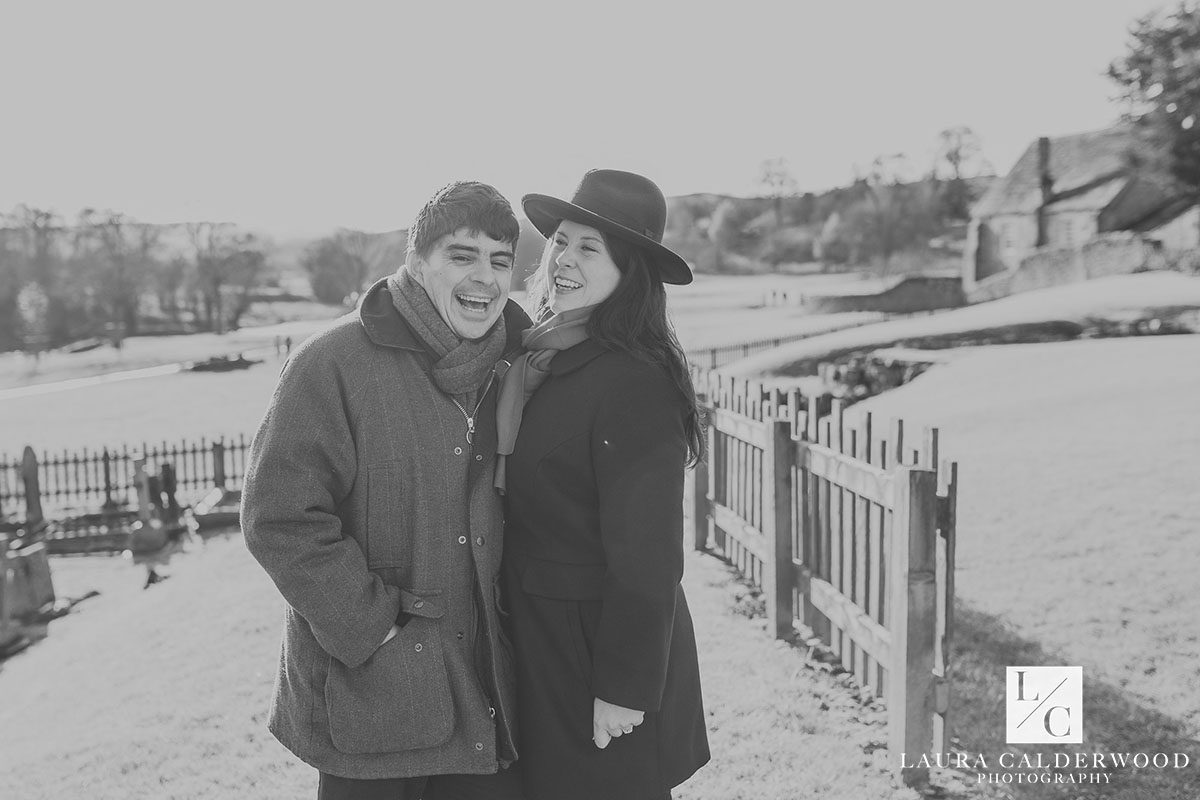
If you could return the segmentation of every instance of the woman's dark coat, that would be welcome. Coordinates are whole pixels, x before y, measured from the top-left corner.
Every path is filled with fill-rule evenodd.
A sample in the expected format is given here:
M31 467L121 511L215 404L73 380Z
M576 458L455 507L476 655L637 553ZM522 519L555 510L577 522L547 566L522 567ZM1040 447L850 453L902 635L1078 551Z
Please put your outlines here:
M682 506L685 459L684 400L663 369L611 351L589 340L555 355L548 378L526 405L518 441L508 464L505 573L517 653L519 717L522 721L521 763L532 800L659 800L709 759L693 626L680 583L683 571ZM592 742L593 697L647 713L643 724L600 751Z

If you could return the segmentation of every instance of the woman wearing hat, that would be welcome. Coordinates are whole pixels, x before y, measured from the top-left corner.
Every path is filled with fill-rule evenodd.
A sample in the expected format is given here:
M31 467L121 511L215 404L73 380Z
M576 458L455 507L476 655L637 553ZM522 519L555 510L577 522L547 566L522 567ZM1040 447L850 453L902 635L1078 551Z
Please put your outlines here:
M702 428L685 359L666 316L664 283L687 284L693 279L685 261L661 244L666 218L666 203L656 184L636 174L596 169L586 174L571 202L535 193L522 199L527 216L549 240L531 294L539 323L525 334L526 351L506 373L500 397L500 485L506 494L505 586L517 659L521 768L531 800L663 800L709 759L693 626L680 583L683 570L682 510L684 466L702 456Z

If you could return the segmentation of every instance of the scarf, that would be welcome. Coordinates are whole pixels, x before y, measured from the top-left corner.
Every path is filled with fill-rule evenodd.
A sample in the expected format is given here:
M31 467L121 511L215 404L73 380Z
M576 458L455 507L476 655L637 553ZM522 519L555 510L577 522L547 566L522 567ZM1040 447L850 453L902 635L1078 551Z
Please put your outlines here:
M588 338L587 324L594 305L581 308L568 310L548 318L522 333L522 343L526 352L516 358L502 378L497 408L497 431L498 437L495 487L503 494L506 488L506 459L513 451L523 415L523 408L535 391L548 377L550 364L556 353L581 343Z
M394 306L433 358L432 377L435 384L442 392L470 405L476 391L484 382L504 353L507 334L503 314L485 336L478 340L461 340L441 317L425 290L407 270L403 269L399 273L388 278L387 284Z

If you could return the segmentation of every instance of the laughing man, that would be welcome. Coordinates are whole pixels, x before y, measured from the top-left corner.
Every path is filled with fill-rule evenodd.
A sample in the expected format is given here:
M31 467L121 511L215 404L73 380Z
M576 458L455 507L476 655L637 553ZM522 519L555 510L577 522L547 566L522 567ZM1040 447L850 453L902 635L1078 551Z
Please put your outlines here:
M319 771L319 800L521 798L515 769L512 654L498 614L496 585L502 542L502 510L494 489L496 363L516 350L529 319L508 297L519 228L509 203L491 186L460 181L443 188L425 205L410 228L406 261L397 273L371 286L357 311L308 341L291 355L254 441L244 487L242 525L249 550L271 576L286 602L283 643L269 728L293 753Z

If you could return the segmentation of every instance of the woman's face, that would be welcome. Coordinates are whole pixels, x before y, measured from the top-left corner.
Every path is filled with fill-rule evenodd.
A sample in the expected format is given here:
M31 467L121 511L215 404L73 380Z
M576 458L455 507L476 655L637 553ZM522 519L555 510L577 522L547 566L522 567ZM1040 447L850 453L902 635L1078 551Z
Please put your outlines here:
M569 310L598 304L612 294L620 281L620 272L611 257L602 235L596 228L563 219L549 241L543 255L542 264L549 292L549 306L554 315Z

